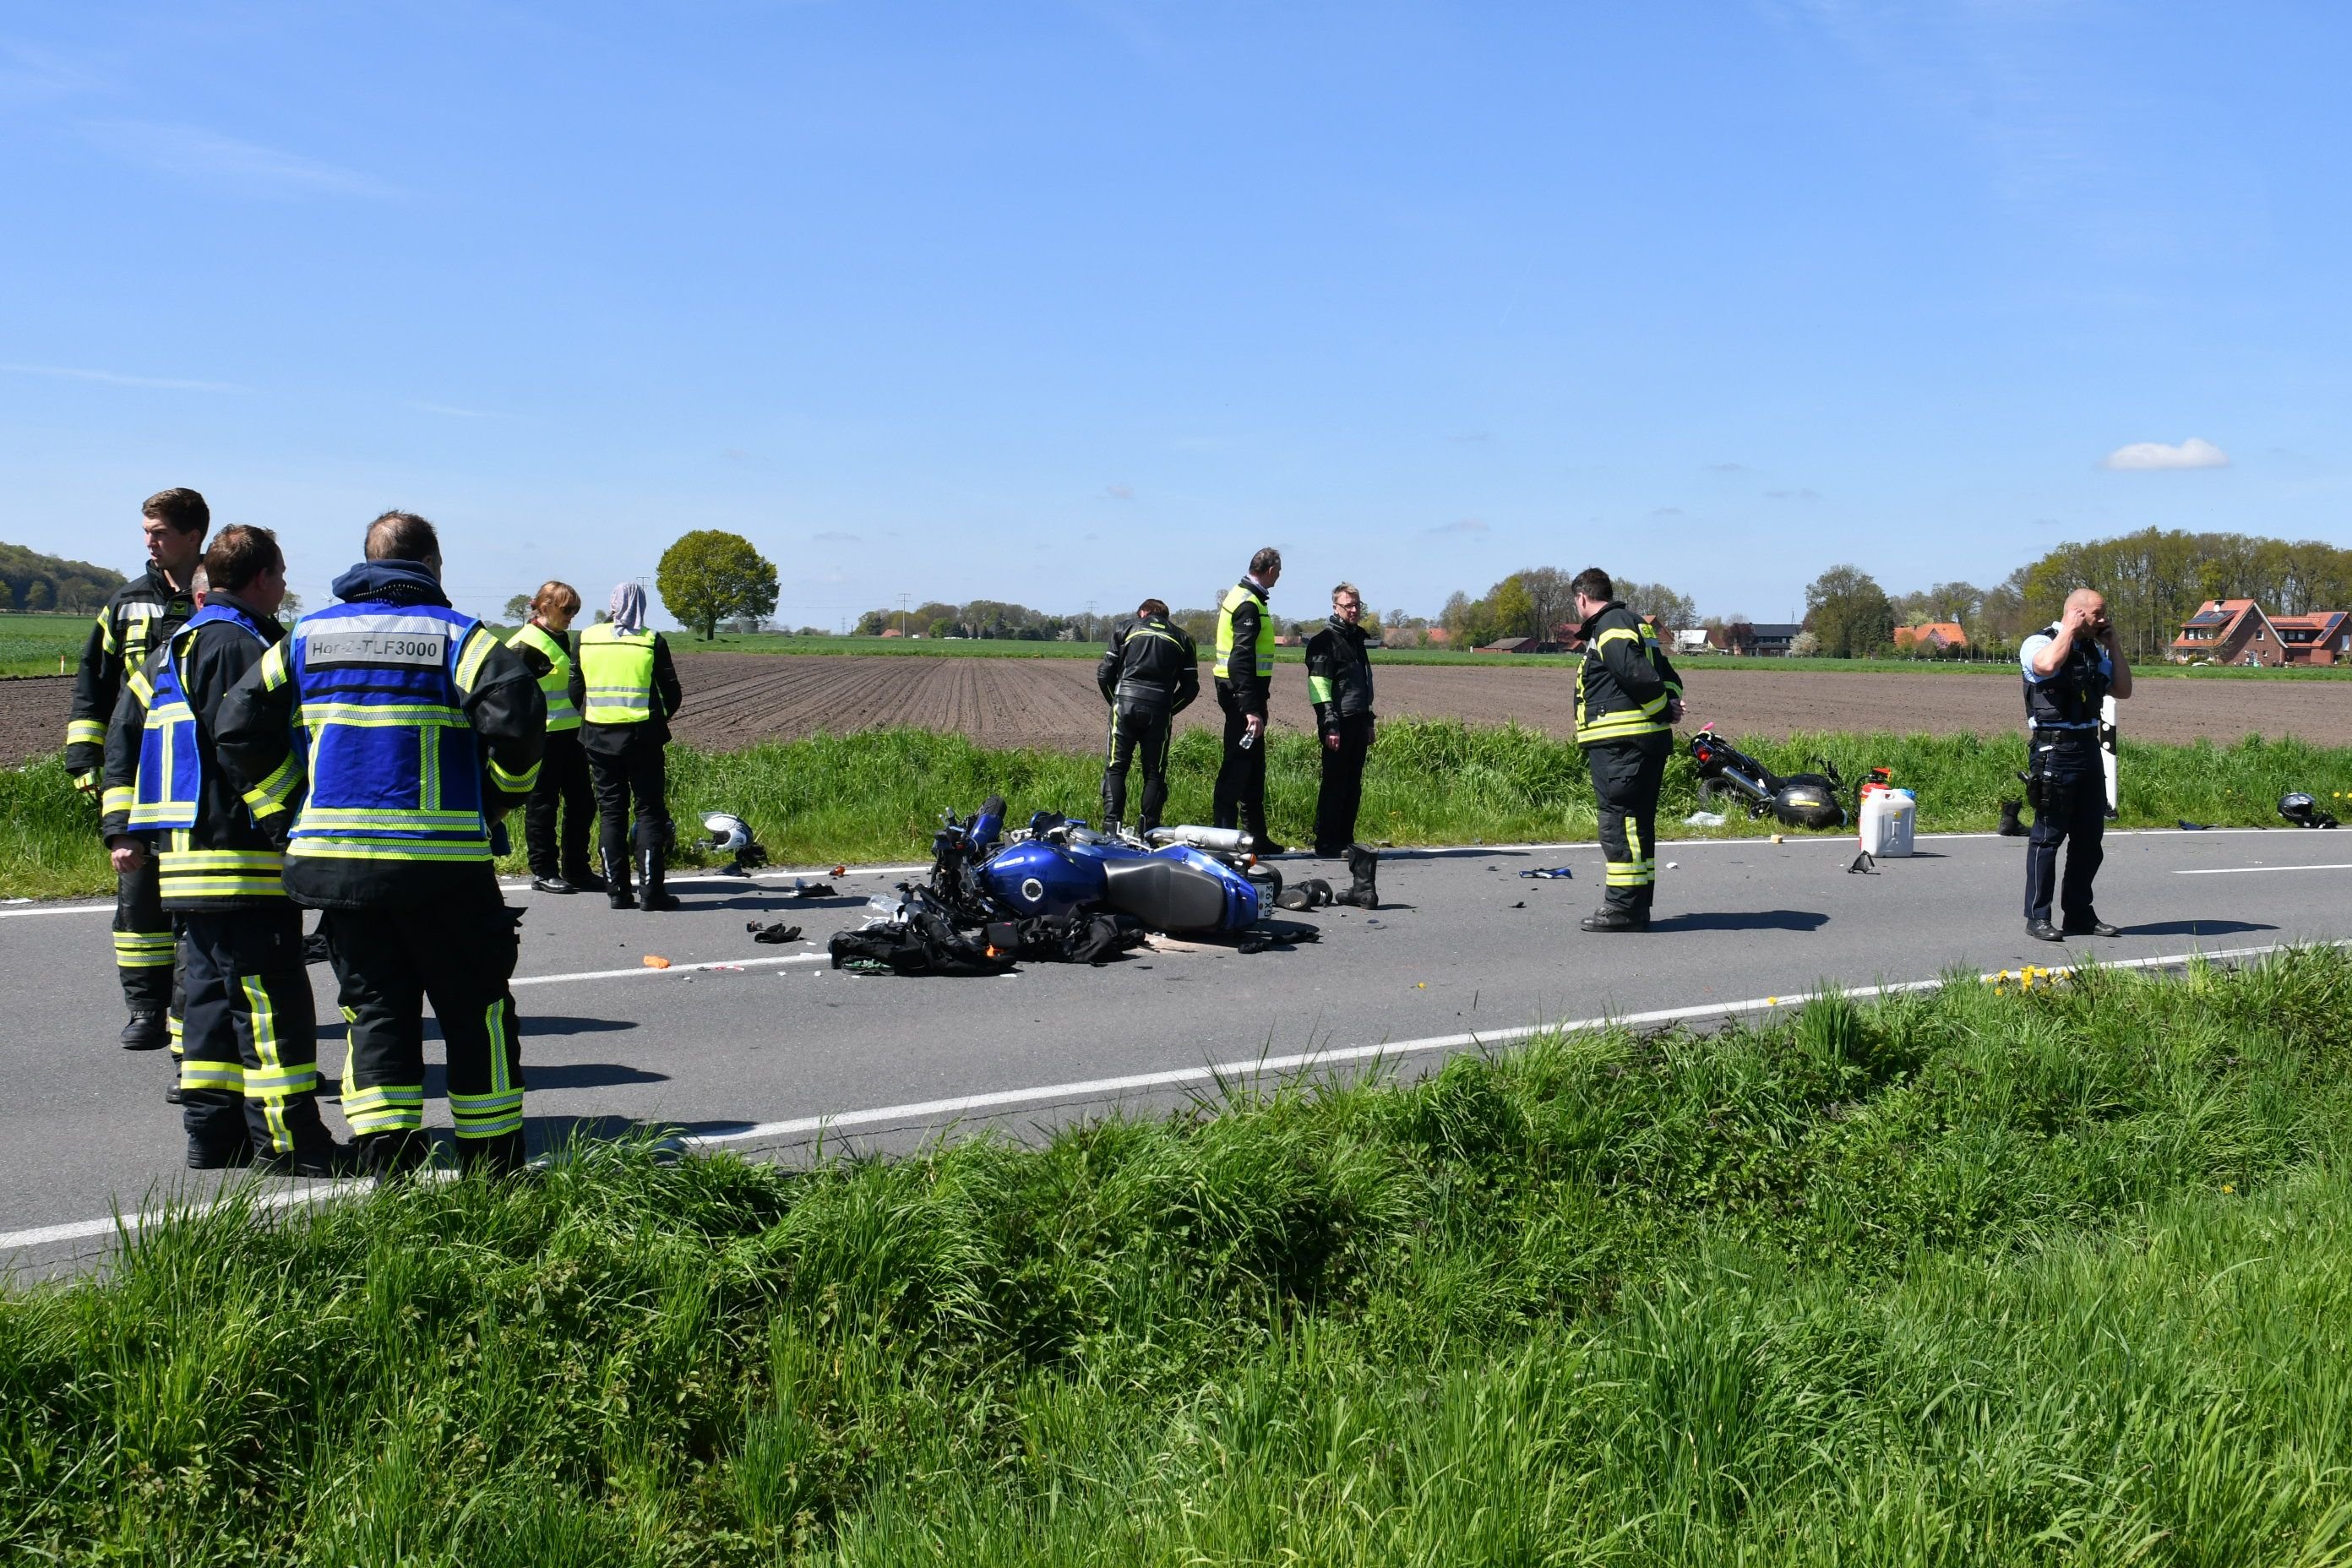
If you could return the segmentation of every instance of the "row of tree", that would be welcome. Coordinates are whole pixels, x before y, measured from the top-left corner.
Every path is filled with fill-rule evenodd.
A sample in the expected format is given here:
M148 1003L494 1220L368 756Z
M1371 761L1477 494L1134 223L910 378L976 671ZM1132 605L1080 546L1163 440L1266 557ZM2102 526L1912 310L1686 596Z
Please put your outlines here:
M1897 628L1957 621L1974 653L1998 655L2056 616L2068 592L2084 585L2100 589L2132 658L2161 657L2184 620L2206 599L2251 596L2274 615L2352 607L2352 551L2328 544L2223 532L2162 531L2152 528L2112 539L2064 543L1988 588L1958 580L1892 595L1858 565L1840 564L1822 574L1806 590L1805 650L1842 658L1895 652ZM743 537L717 530L681 535L660 558L656 587L669 614L708 639L721 623L763 627L779 597L777 570ZM1567 570L1540 565L1512 572L1475 598L1457 590L1433 622L1396 610L1365 616L1367 630L1391 642L1414 641L1434 623L1458 648L1517 637L1553 643L1576 618ZM1014 603L983 600L868 610L857 619L856 634L1023 640L1101 640L1118 617L1090 613L1063 616ZM95 609L123 579L103 569L0 544L0 608ZM1617 596L1668 630L1737 626L1744 615L1700 619L1690 598L1660 583L1619 582ZM1172 617L1206 647L1214 637L1215 611L1189 607ZM506 607L512 619L528 613L528 599L519 594ZM1292 634L1312 629L1304 622L1285 624Z
M95 613L126 580L121 574L89 563L56 557L15 545L0 544L0 611Z

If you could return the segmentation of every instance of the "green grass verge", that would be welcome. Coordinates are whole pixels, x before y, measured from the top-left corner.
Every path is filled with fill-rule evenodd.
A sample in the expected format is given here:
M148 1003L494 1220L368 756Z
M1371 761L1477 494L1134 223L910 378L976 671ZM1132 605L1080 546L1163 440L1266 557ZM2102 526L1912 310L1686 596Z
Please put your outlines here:
M402 1564L1466 1563L2342 1563L2352 1538L2352 1376L2340 1330L2352 1303L2352 1059L2341 1046L2352 959L2326 949L2168 979L2111 972L2022 992L1968 981L1864 1006L1836 997L1713 1036L1551 1037L1497 1058L1461 1058L1414 1086L1296 1087L1208 1114L1090 1123L1029 1151L986 1140L800 1173L714 1158L663 1168L627 1146L586 1154L535 1184L413 1186L307 1214L220 1212L142 1229L109 1275L0 1297L0 1550L20 1561Z
M779 863L887 862L923 857L942 810L969 814L990 793L1003 793L1018 816L1045 808L1090 819L1098 814L1100 762L1091 755L982 749L961 736L899 729L712 752L671 748L670 796L685 838L698 837L699 814L722 809L746 816ZM1438 721L1384 724L1366 773L1360 835L1397 845L1591 839L1595 832L1593 800L1583 760L1575 745L1517 726L1474 727ZM2352 798L2352 751L2251 738L2231 746L2124 743L2122 826L2171 826L2182 818L2216 826L2280 826L2274 802L2290 789ZM2000 800L2017 795L2022 739L1833 734L1754 744L1750 749L1780 772L1802 770L1826 756L1852 780L1880 764L1917 793L1924 830L1984 830L1998 825ZM95 807L76 795L59 763L50 761L0 773L0 896L57 897L106 891L112 880L95 835ZM1276 734L1268 754L1272 828L1288 843L1307 836L1319 777L1319 751L1306 736ZM1219 744L1212 732L1183 733L1173 747L1171 821L1208 822ZM1681 826L1698 804L1689 762L1678 753L1668 773L1660 822L1667 837L1755 835L1773 828L1739 818L1719 830Z
M0 678L69 674L79 659L93 622L88 614L0 613ZM63 671L58 668L61 655L66 664Z

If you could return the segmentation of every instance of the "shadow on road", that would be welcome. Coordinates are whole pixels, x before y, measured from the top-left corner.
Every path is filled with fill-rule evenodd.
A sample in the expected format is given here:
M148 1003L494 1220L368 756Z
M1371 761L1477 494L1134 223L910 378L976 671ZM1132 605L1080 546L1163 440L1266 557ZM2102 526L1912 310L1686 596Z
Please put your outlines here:
M1829 916L1818 911L1785 910L1738 911L1700 911L1653 920L1652 931L1754 931L1771 930L1811 931L1827 923Z
M2279 929L2273 924L2222 919L2185 919L2147 923L2123 928L2122 934L2126 936L2211 936L2274 931Z
M538 1015L525 1013L520 1016L520 1034L526 1038L540 1036L564 1036L632 1029L638 1026L632 1020Z

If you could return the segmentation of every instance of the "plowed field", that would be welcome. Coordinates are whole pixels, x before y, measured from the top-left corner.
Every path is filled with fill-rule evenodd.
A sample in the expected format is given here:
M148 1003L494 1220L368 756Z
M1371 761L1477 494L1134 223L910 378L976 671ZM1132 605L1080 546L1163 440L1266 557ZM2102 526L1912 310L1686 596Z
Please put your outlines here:
M688 702L675 727L681 737L714 748L896 722L962 731L987 744L1091 750L1102 743L1104 710L1088 661L804 656L704 655L677 658ZM2013 679L1991 674L1785 672L1699 668L1685 672L1692 724L1713 721L1728 734L1780 737L1795 731L2011 733L2022 721L2019 686ZM2147 741L2235 740L2251 731L2333 745L2352 744L2352 684L2151 678L2122 709L2126 733ZM1376 672L1381 713L1498 723L1509 719L1563 737L1572 731L1573 674L1571 667L1390 666ZM1284 664L1275 673L1275 725L1305 731L1313 723L1301 668ZM1221 722L1213 698L1207 695L1179 721L1190 728Z
M1104 709L1087 660L681 654L677 662L688 701L674 728L682 741L723 750L761 741L899 724L964 732L986 745L1092 751L1103 739ZM2017 684L1998 675L1699 669L1686 671L1692 724L1713 721L1729 735L1782 736L1794 731L2007 733L2021 722ZM2147 741L2235 740L2251 731L2330 745L2352 745L2352 683L2150 678L2122 710L2126 734ZM1389 666L1377 673L1382 714L1519 722L1564 737L1572 728L1573 669L1528 667ZM64 733L70 679L0 680L0 766L54 751ZM1273 716L1277 728L1307 729L1313 721L1300 668L1277 667ZM1207 696L1180 721L1189 728L1219 723L1213 698Z

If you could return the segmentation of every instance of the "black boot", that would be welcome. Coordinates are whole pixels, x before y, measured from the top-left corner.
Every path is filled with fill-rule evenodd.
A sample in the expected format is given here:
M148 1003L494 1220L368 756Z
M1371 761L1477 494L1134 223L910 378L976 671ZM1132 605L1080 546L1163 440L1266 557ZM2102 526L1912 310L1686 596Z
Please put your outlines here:
M609 891L609 885L604 878L583 867L576 869L566 871L562 878L578 890L590 893Z
M666 893L666 857L662 848L656 844L644 847L639 850L638 862L641 877L639 908L649 912L666 912L679 909L679 900Z
M273 1175L310 1178L333 1178L353 1176L362 1173L362 1155L357 1147L328 1142L319 1145L286 1152L272 1152L258 1155L254 1162L256 1169Z
M608 853L604 857L605 884L610 908L616 910L629 910L638 907L633 889L628 862L624 858L618 859Z
M186 1163L190 1170L204 1171L245 1168L253 1163L254 1152L249 1142L240 1134L234 1142L210 1142L191 1132L187 1142Z
M169 1029L165 1015L162 1010L133 1009L119 1037L122 1048L132 1050L152 1050L161 1048L169 1043Z
M2004 799L2000 802L2000 816L1998 835L2004 837L2027 837L2030 831L2021 823L2020 814L2024 802L2016 799Z
M352 1142L362 1172L381 1183L397 1180L426 1166L431 1151L427 1137L421 1130L403 1130L359 1135Z
M498 1177L516 1174L523 1169L524 1141L522 1132L518 1131L482 1139L462 1138L456 1142L460 1173Z
M1360 845L1350 845L1345 852L1352 879L1351 887L1336 896L1334 901L1339 904L1370 910L1378 908L1377 876L1378 857L1374 850Z
M1252 852L1261 857L1278 856L1288 852L1287 847L1272 837L1262 817L1252 817L1246 829L1252 841Z
M1629 932L1648 931L1650 922L1647 914L1637 910L1605 904L1601 909L1580 921L1580 929L1588 932Z

